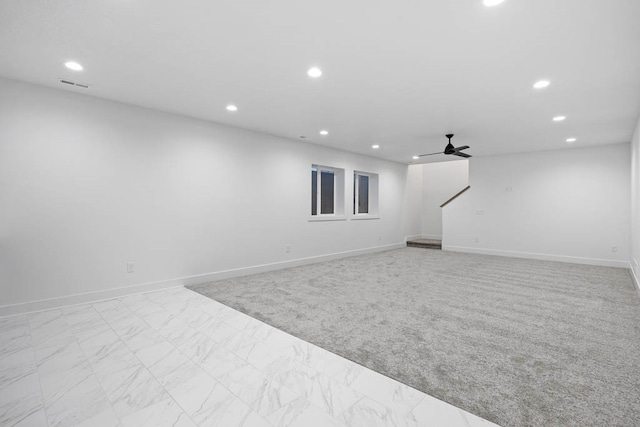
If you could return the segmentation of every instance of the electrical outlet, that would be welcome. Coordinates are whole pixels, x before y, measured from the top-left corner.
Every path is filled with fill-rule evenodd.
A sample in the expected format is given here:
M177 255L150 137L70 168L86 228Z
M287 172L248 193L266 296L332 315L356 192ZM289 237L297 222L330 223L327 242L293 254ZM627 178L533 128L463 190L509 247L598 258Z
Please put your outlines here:
M474 243L479 243L479 238L477 237L475 237L474 241L476 242Z
M378 236L378 241L381 241L381 236Z
M611 248L611 252L615 252L614 253L618 251L618 247L616 246L612 246Z
M285 253L290 253L291 247L291 245L285 245Z
M134 273L135 269L135 264L132 262L127 262L126 265L127 273Z
M507 186L506 188L505 186L505 191L508 192L512 192L513 190L511 186Z

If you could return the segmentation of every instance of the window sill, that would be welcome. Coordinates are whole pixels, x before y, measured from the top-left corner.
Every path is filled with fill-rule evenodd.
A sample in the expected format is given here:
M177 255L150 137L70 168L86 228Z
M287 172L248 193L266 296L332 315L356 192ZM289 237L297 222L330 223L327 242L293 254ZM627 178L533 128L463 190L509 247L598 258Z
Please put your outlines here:
M356 214L349 219L354 220L376 220L381 218L377 215L363 214Z
M342 215L323 215L321 216L311 216L308 220L308 222L315 222L334 221L346 221L346 217Z

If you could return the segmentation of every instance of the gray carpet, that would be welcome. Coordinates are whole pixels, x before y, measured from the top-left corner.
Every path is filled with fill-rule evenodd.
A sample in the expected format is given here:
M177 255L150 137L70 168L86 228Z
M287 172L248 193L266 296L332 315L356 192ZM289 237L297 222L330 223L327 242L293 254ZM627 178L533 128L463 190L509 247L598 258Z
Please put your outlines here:
M194 290L285 331L503 426L640 426L640 300L627 270L621 269L408 248L193 286Z

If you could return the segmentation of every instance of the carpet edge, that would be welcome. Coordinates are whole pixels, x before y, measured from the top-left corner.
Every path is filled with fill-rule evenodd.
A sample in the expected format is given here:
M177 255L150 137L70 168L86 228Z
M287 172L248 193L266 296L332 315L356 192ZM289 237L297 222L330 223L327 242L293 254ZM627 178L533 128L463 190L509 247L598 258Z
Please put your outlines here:
M627 268L631 267L627 261L619 260L612 260L591 258L567 256L563 255L546 254L501 250L468 247L449 245L443 243L442 249L445 251L469 253L485 255L503 256L505 257L529 259L579 264L621 268Z

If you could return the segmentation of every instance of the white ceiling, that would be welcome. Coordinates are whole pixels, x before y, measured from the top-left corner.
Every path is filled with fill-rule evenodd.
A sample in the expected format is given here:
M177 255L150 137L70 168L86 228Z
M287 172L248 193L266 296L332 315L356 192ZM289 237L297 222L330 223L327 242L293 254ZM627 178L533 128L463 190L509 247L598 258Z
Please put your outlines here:
M296 139L301 143L315 143L406 163L411 162L412 155L442 150L446 142L443 134L455 132L454 145L471 145L467 153L478 156L569 147L565 138L578 137L574 147L628 142L640 114L640 0L509 0L493 9L484 7L481 0L324 0L320 1L288 0L113 0L109 1L63 0L4 0L0 2L0 75L7 77ZM61 77L92 85L89 89L68 87L58 82ZM86 70L73 73L62 65L67 60L77 60ZM305 74L312 65L322 68L324 75L315 81ZM552 85L541 91L532 90L533 83L542 78L550 79ZM240 107L234 114L224 109L230 102ZM552 116L567 115L566 122L553 123ZM319 136L320 129L329 129L329 136ZM429 160L443 160L445 156L432 156ZM382 146L372 151L372 143Z

